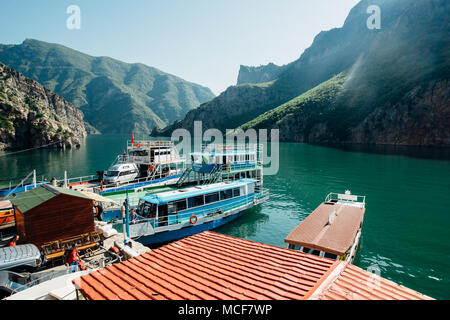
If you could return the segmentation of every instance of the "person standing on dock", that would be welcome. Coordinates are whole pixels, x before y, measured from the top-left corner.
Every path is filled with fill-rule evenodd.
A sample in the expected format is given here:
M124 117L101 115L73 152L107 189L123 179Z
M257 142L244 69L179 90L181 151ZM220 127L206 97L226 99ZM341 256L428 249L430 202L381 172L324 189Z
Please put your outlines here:
M11 247L16 246L17 242L19 239L19 235L17 235L8 243L8 247Z
M98 221L103 221L103 211L104 211L102 206L101 204L97 202L95 206L94 207L95 213L95 217L96 217Z
M83 270L84 264L79 254L76 244L75 244L71 247L72 248L68 250L66 264L68 266L72 269L72 272L76 272L77 266L79 266L81 270Z

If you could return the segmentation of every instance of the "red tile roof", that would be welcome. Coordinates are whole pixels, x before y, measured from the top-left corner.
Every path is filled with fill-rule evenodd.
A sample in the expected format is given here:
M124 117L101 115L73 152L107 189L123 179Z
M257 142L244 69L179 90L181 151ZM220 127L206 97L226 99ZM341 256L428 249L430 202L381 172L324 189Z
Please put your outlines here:
M432 298L400 285L374 274L366 271L356 266L349 264L345 268L331 285L321 293L319 293L319 299L328 300L414 300L431 300Z
M207 231L164 246L129 260L118 263L74 280L76 285L87 299L99 300L108 299L165 299L188 300L203 299L207 300L220 299L308 299L319 290L325 292L322 287L343 262L335 261L291 250Z

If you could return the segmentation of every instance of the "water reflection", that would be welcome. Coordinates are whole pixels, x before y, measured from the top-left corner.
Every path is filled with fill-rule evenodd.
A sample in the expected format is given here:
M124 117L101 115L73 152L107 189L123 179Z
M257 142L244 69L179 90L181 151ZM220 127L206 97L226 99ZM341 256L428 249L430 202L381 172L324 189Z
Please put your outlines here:
M244 215L237 219L215 230L217 232L240 238L247 239L254 237L259 231L262 225L267 223L270 217L262 212L261 205L248 210Z
M384 155L389 155L404 156L408 157L432 160L450 160L450 147L426 147L406 146L384 145L366 145L350 144L348 145L327 145L327 147L338 149L343 151L352 152L372 153Z

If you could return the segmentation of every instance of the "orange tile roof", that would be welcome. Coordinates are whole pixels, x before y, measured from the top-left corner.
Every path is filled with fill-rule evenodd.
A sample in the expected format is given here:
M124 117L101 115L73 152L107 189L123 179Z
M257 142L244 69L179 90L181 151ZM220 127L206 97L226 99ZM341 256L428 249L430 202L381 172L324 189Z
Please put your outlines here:
M87 299L97 300L116 299L194 300L237 299L243 300L256 299L308 299L318 292L326 284L337 269L345 263L307 254L301 252L228 236L207 231L172 243L139 256L91 273L73 281Z
M296 245L340 255L345 254L348 249L352 246L355 237L362 223L364 215L365 209L349 205L345 205L325 202L318 207L287 236L285 242ZM329 225L329 216L336 210L336 216Z
M356 266L348 264L333 283L321 293L319 293L318 298L324 300L410 300L432 300L432 298L400 285L374 274L366 271Z

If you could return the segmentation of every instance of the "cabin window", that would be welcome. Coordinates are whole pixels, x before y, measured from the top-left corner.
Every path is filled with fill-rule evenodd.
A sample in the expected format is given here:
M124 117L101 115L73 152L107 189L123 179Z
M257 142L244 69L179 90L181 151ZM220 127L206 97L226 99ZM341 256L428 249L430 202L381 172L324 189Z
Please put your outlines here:
M146 151L132 151L131 154L133 156L148 156L148 152Z
M167 204L165 205L160 205L158 208L158 216L160 217L164 217L168 215L168 206Z
M295 249L295 245L291 244L289 244L288 247L288 249Z
M156 215L156 204L148 203L144 203L140 206L140 210L137 213L147 218L154 218Z
M237 188L233 189L233 197L239 197L240 195L240 188Z
M169 203L168 204L168 212L169 216L171 214L175 214L177 212L177 208L175 203L171 202Z
M219 194L220 193L217 192L213 193L205 195L205 204L207 204L219 201Z
M245 160L248 161L249 161L250 157L247 153L245 156Z
M227 189L229 190L225 190L220 192L220 196L221 200L224 200L229 199L233 197L232 189Z
M204 198L202 194L201 196L197 196L189 198L188 199L188 207L191 208L204 205Z
M175 201L169 203L169 214L171 213L170 208L170 206L173 206L172 213L175 213L186 209L187 208L186 199L184 199Z
M337 259L337 255L335 254L333 254L325 252L325 255L323 255L327 258L329 258L335 260Z

